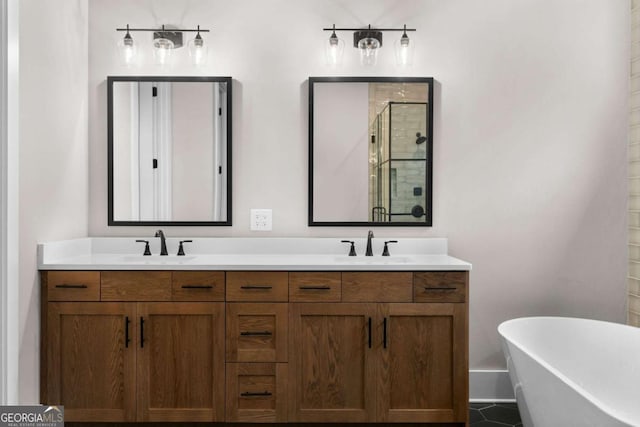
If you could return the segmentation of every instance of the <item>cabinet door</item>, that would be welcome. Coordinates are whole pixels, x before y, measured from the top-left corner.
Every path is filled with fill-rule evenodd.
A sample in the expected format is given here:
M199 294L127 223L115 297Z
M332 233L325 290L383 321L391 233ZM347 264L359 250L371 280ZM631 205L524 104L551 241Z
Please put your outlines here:
M419 304L379 304L378 326L381 330L379 353L377 408L378 421L391 422L467 422L468 385L467 334L466 305L449 303Z
M134 342L135 304L125 303L82 303L49 303L46 328L47 380L47 401L42 403L65 405L65 421L135 421L135 346Z
M138 421L224 421L224 303L177 303L138 303L138 316L139 330L137 346L138 404Z
M375 315L375 305L363 303L336 304L316 303L296 303L290 305L289 382L289 421L306 422L369 422L375 419L375 366L374 351L370 346L370 339L372 320Z

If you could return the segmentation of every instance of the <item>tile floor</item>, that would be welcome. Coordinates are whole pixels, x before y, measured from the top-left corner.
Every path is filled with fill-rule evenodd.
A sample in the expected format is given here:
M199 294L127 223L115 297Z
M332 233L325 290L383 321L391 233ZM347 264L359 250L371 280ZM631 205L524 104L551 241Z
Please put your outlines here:
M470 403L469 411L471 427L521 427L522 423L516 403Z

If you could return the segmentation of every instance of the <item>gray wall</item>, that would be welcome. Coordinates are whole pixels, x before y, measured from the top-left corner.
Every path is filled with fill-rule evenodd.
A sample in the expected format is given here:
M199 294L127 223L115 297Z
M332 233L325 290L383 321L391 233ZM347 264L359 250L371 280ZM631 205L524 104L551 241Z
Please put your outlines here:
M310 228L306 226L307 175L306 78L315 75L433 76L437 81L435 96L434 157L434 224L433 228L375 229L376 236L449 237L451 254L474 263L471 279L470 358L471 369L504 368L495 326L505 319L524 315L556 314L625 321L626 282L626 151L630 2L594 0L402 0L245 0L232 2L220 0L91 0L89 4L89 176L86 180L86 87L83 75L86 29L81 1L51 3L25 0L24 37L34 50L24 56L26 72L21 78L24 147L21 153L21 273L21 396L25 402L37 402L38 345L37 341L38 295L35 284L35 241L82 235L89 220L89 236L152 235L153 228L107 227L106 76L115 74L226 75L234 76L233 228L166 228L168 236L365 236L365 228ZM120 66L112 49L120 35L114 28L128 24L142 27L167 24L210 27L210 64L196 71L186 62L160 70L148 61L130 70ZM385 44L376 68L361 68L356 52L346 44L343 68L331 70L324 63L323 43L329 35L320 29L332 25L416 26L415 39L419 45L412 69L398 70L393 63L392 43ZM249 231L249 208L273 208L273 232L257 233ZM64 34L60 43L41 45L49 22L57 22ZM86 213L87 183L90 209Z
M434 212L432 228L377 228L376 236L449 237L451 254L474 263L471 275L470 356L471 369L505 368L495 327L503 320L518 316L560 314L625 322L626 280L626 159L630 3L626 1L578 0L447 0L334 0L153 1L91 0L89 15L90 236L152 235L152 228L107 227L106 114L106 76L111 74L228 75L234 77L233 228L166 228L168 236L365 236L365 228L307 228L307 77L324 75L433 76L437 81L435 95L434 154ZM166 24L211 27L208 65L195 70L187 62L160 69L147 60L129 71L108 54L120 36L114 29L127 24L141 26ZM418 29L414 36L418 45L412 69L399 70L393 62L392 35L385 34L387 41L375 68L360 67L348 33L340 34L347 42L342 68L332 69L325 65L323 45L329 34L320 30L333 23L350 27L371 24L383 27L407 25ZM273 232L259 233L249 231L250 208L273 208Z
M21 403L37 403L39 386L39 302L40 296L36 254L36 243L45 241L58 240L87 236L88 226L88 197L89 187L88 164L87 50L88 30L88 9L86 0L72 0L61 2L30 0L19 0L19 39L20 70L19 93L19 199L10 202L19 204L19 320L20 340L19 363L19 398ZM52 38L52 25L55 25L55 42Z

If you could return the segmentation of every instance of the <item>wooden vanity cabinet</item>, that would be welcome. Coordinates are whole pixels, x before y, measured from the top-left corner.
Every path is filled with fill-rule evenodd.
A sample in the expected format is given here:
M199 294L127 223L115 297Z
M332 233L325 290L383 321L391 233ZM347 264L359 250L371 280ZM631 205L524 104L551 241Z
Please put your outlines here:
M161 302L159 303L137 303L137 310L140 332L137 338L137 421L224 421L224 303L178 302Z
M296 423L420 423L438 426L468 426L468 272L339 272L101 271L42 271L41 403L64 405L66 422L159 422Z
M87 290L82 287L62 287L66 292L65 296L56 295L56 299L67 298L67 302L50 302L47 290L50 279L63 274L68 279L82 280L82 272L42 272L42 329L41 402L65 405L65 421L178 421L224 421L224 302L171 302L171 272L98 272L107 302L76 301L73 292ZM138 280L141 292L136 294ZM127 302L114 302L119 297ZM156 298L167 302L153 302Z
M462 426L468 422L468 347L466 291L468 274L454 272L438 273L440 286L431 286L424 299L437 298L439 303L414 303L414 286L423 286L424 278L432 278L430 273L370 273L351 272L342 274L342 302L333 304L315 303L290 303L290 354L289 359L290 403L289 422L385 422L456 423ZM451 282L459 283L462 278L461 286L453 286Z
M70 421L136 421L135 399L136 387L136 351L134 339L136 309L134 304L126 303L74 302L49 302L47 309L48 313L43 317L42 345L43 359L41 371L41 399L42 403L61 404L65 405L65 420Z
M376 364L376 355L374 351L373 322L376 316L375 304L351 303L293 303L291 310L290 324L291 330L289 364L289 421L302 422L375 422Z

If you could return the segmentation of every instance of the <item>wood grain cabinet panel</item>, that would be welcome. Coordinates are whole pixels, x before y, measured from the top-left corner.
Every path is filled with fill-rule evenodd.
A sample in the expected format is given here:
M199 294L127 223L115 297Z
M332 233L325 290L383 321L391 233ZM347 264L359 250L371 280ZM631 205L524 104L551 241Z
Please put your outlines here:
M420 272L414 274L414 302L444 302L463 303L467 300L468 282L468 274L465 272Z
M288 302L288 272L251 272L228 272L226 276L226 301L251 302Z
M138 387L138 421L224 421L224 303L139 303L138 307L139 325L137 363Z
M413 298L412 292L413 280L413 273L409 272L344 272L342 275L342 302L412 302Z
M468 363L466 355L467 341L465 307L459 304L436 303L432 304L379 304L378 309L378 319L382 320L382 341L377 376L378 380L377 395L377 420L387 422L466 422L468 414L467 402L468 398Z
M48 303L46 338L47 377L45 383L47 396L42 403L54 405L65 405L65 421L92 421L99 420L111 422L135 420L135 345L132 339L135 332L135 304L127 303Z
M296 303L291 305L290 314L291 339L289 361L289 421L304 422L371 422L375 420L375 361L373 349L369 347L371 319L375 316L375 304L352 304Z
M226 390L226 420L230 422L285 422L287 418L286 406L287 398L286 390L287 384L287 364L281 363L227 363L226 374L227 385Z
M101 301L171 301L171 271L106 271L101 273Z
M340 302L342 293L341 272L289 272L289 302Z
M288 304L284 303L229 303L226 307L227 312L226 335L226 362L287 362L288 328Z
M42 273L42 280L47 282L47 295L49 301L100 301L100 272L92 271L51 271Z
M172 274L172 301L224 301L225 297L225 273L218 271L174 271Z

